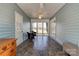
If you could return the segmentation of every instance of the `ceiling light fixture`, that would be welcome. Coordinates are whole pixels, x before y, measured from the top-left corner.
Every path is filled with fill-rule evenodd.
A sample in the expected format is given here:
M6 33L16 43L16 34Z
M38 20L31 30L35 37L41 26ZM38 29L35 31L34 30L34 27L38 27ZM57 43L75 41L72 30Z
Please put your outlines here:
M35 14L35 18L36 16L39 20L40 19L44 18L47 13L46 13L45 9L45 5L42 3L40 3L39 8Z
M40 8L38 14L38 18L41 19L42 19L43 15L43 10L44 6L43 3L40 3Z
M39 16L39 20L40 19L43 17Z
M43 15L41 13L39 16L39 19L42 19Z

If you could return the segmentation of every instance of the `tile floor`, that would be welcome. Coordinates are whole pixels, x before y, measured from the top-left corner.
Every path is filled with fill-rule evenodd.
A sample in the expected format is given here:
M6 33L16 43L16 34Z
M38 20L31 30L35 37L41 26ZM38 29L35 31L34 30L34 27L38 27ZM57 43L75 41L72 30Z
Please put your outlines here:
M30 40L25 41L17 47L17 56L67 56L67 55L63 50L62 46L61 46L56 42L52 39L47 36L36 36L35 39L34 38L31 42Z

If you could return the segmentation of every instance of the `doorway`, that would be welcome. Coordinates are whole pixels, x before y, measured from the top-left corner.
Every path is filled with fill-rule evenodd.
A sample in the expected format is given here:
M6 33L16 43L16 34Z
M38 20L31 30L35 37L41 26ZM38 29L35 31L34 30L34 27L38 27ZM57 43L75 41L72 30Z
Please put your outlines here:
M39 35L48 35L48 29L49 25L48 27L48 22L42 21L36 21L32 22L32 31L36 32L38 36Z

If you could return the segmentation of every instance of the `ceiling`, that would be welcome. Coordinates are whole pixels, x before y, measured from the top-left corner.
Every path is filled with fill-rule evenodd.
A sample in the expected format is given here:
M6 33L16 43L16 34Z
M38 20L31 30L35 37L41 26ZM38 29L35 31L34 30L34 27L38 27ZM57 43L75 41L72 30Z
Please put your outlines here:
M37 19L39 14L40 14L39 12L41 9L42 12L42 16L43 14L42 18L49 19L61 8L66 4L62 3L42 3L44 4L40 3L18 3L17 5L31 18Z

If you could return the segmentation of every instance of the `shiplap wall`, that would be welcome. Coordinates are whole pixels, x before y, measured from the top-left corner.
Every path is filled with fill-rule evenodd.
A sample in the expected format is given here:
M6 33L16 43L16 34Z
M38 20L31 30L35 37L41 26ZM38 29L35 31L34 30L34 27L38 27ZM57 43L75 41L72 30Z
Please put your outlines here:
M29 22L29 19L26 15L17 5L18 4L10 3L4 3L0 4L0 38L14 38L15 36L15 11L16 11L23 15L23 20L28 20ZM30 26L30 25L29 24L29 26ZM29 30L30 30L30 29L29 28Z
M62 41L58 43L63 44L63 42L70 42L74 44L78 45L79 41L79 3L75 4L73 3L69 3L71 4L66 4L56 15L56 21L57 25L56 30L57 28L56 33L56 40L60 41Z
M13 16L14 18L13 12L13 8L14 8L13 4L9 5L11 4L0 4L0 38L13 37L15 36L15 31L14 20Z

